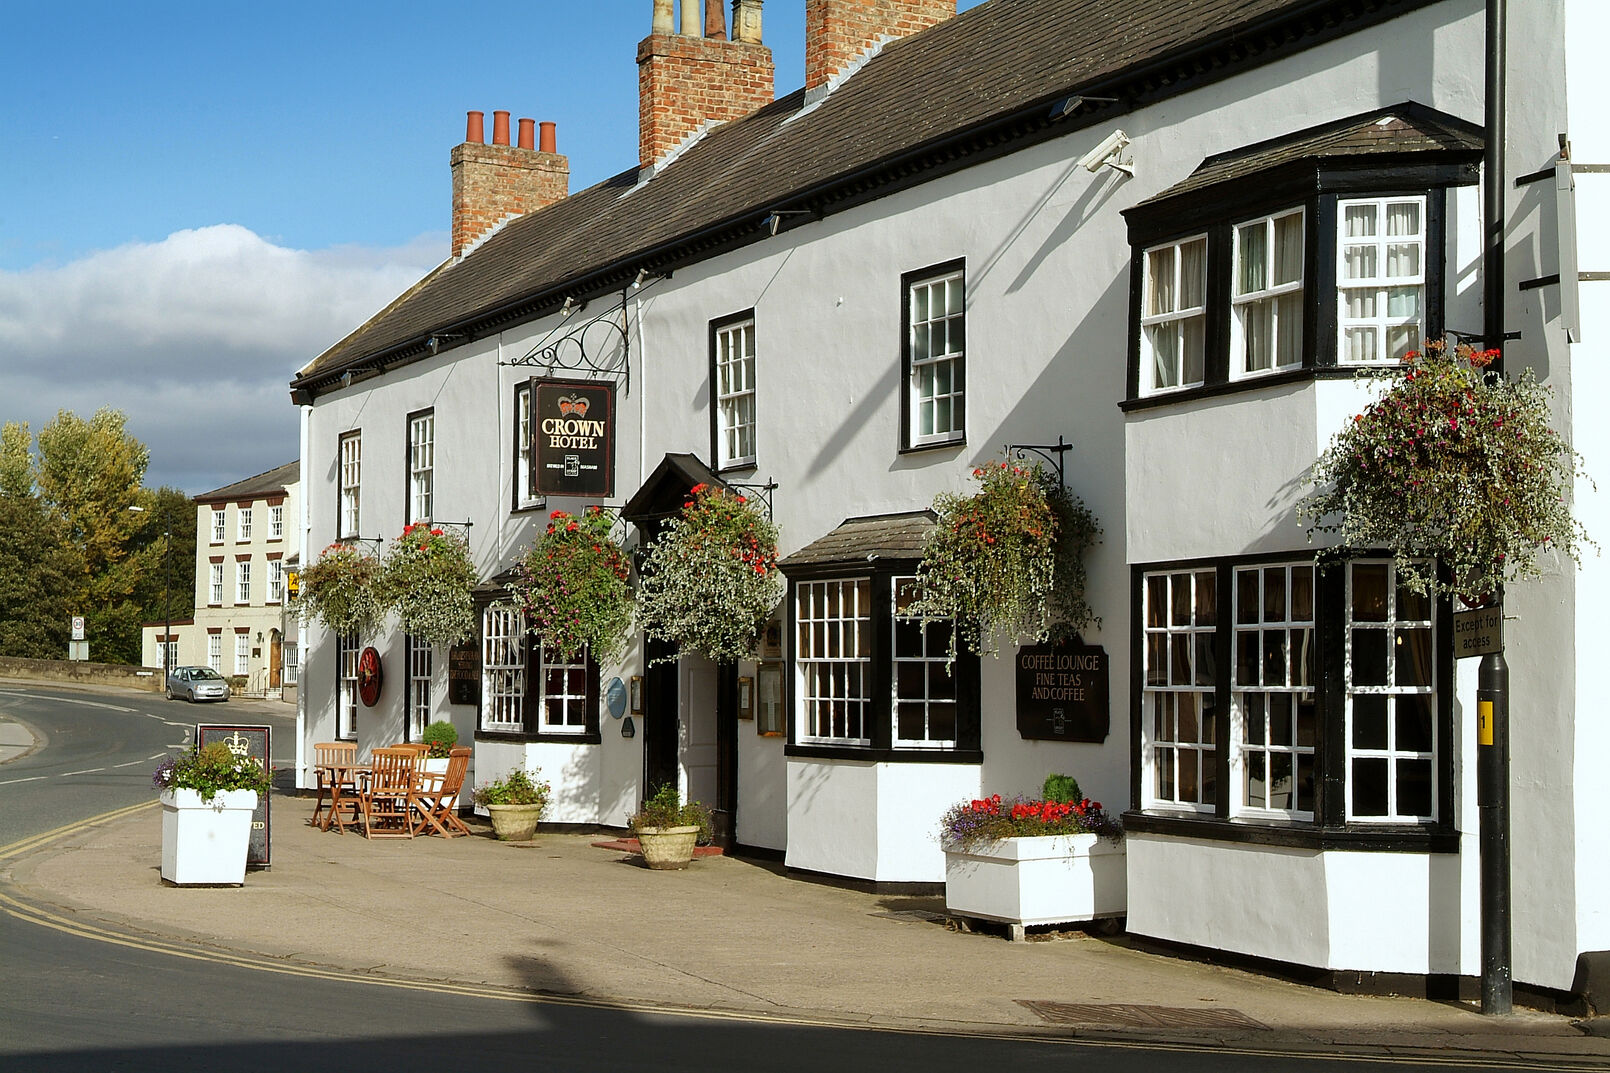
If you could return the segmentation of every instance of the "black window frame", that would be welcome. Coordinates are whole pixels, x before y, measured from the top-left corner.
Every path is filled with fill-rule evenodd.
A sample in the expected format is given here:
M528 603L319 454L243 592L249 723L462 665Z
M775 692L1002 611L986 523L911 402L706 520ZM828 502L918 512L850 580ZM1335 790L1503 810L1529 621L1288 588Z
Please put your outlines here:
M714 463L712 471L718 474L753 472L758 466L759 448L758 434L760 426L758 405L759 341L758 320L754 306L746 310L722 316L710 321L708 330L710 418L710 457ZM750 461L727 464L722 463L721 441L722 433L720 416L719 383L717 340L721 331L746 320L755 322L755 382L753 386L756 407L755 422L755 455Z
M1338 549L1315 554L1303 551L1151 562L1131 565L1130 710L1131 764L1130 807L1124 816L1126 830L1220 841L1317 849L1349 849L1408 852L1458 853L1460 836L1454 822L1455 800L1454 767L1459 744L1454 732L1455 661L1452 640L1452 600L1443 595L1434 600L1436 691L1436 821L1347 821L1347 740L1345 654L1347 565L1350 561L1388 559L1391 553L1377 549ZM1317 724L1314 754L1316 787L1313 820L1294 821L1272 816L1232 816L1232 801L1240 788L1231 782L1231 694L1234 690L1234 585L1236 568L1312 561L1314 565L1314 690ZM1144 808L1144 587L1147 574L1210 570L1216 572L1215 686L1216 798L1211 812L1188 814L1181 810Z
M520 396L526 394L528 407L534 406L535 378L514 383L513 400L511 414L511 498L509 514L524 514L546 509L548 497L534 493L532 486L535 482L534 466L535 457L529 435L530 427L524 445L528 455L527 487L522 490L519 483L520 457L522 446L519 421ZM534 409L529 413L529 421L535 421Z
M1424 339L1438 339L1445 331L1447 204L1450 188L1476 185L1475 164L1463 161L1464 154L1451 154L1448 160L1409 162L1350 157L1294 162L1243 178L1127 209L1130 249L1126 395L1119 407L1126 412L1295 382L1356 376L1359 372L1392 367L1338 362L1337 270L1338 204L1358 198L1424 197L1426 206ZM1236 225L1295 207L1304 210L1303 342L1301 363L1294 369L1235 377L1231 370L1233 235ZM1141 326L1146 250L1204 233L1208 237L1203 384L1142 394Z
M787 568L785 666L783 695L787 733L784 751L787 757L877 762L982 764L980 657L964 648L958 649L951 671L957 677L956 745L951 748L895 747L893 740L893 637L894 579L915 575L918 559L879 559L872 563L843 562ZM862 746L800 742L797 714L797 587L800 582L870 579L871 581L872 625L870 656L872 683L869 703L870 745Z
M544 664L541 657L542 647L535 636L528 630L523 634L525 687L521 705L524 730L486 730L483 725L485 710L485 690L480 690L476 703L474 741L580 744L598 745L602 742L600 713L601 701L601 667L589 652L586 661L585 715L584 729L579 732L559 733L541 730L542 675ZM475 601L476 627L474 641L478 650L484 651L485 614L490 605L505 602L485 596Z
M904 273L900 276L901 337L900 341L901 373L899 385L900 399L900 441L898 453L904 454L966 447L968 422L965 413L970 410L968 385L973 342L969 324L966 260L963 256ZM924 280L961 272L963 291L963 330L967 341L963 351L961 366L963 381L962 393L964 412L961 433L944 440L918 444L913 442L911 331L912 327L911 286Z

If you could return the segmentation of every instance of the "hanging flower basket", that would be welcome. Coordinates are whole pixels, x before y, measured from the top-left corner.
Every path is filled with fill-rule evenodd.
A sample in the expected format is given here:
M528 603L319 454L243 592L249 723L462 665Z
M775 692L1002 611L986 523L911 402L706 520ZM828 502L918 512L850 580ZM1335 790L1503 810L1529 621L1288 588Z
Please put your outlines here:
M1003 629L1011 638L1063 639L1098 621L1087 602L1084 554L1099 538L1100 528L1090 510L1037 464L1028 467L1009 462L991 462L972 471L981 488L970 496L942 492L933 503L938 522L926 545L917 571L918 597L906 613L954 622L952 658L958 638L973 653L997 655L996 634Z
M778 529L747 497L702 484L694 486L680 516L669 520L665 530L648 551L638 591L638 613L646 634L676 643L681 650L701 653L720 663L753 656L766 620L786 592L786 582L776 565Z
M478 580L465 538L424 522L405 527L387 551L381 585L383 604L396 608L403 631L434 645L452 645L473 635L475 624L472 594Z
M623 650L633 619L633 596L628 586L629 566L621 547L612 534L614 519L600 507L593 507L580 517L554 510L544 534L535 541L517 565L517 576L507 587L524 613L528 626L545 648L571 659L586 649L601 665L613 661Z
M294 604L303 620L316 620L336 634L364 636L375 634L388 612L378 590L382 569L379 559L351 544L336 542L325 548L319 559L301 571L299 591Z
M1550 425L1549 393L1527 369L1516 379L1497 378L1485 371L1499 351L1481 351L1463 343L1431 342L1425 352L1409 353L1389 387L1332 440L1311 471L1315 488L1298 507L1299 516L1312 522L1308 532L1336 532L1347 546L1391 548L1399 576L1416 592L1458 593L1473 604L1506 583L1538 576L1537 553L1550 547L1577 559L1581 545L1594 546L1568 505L1574 476L1586 476L1580 458Z

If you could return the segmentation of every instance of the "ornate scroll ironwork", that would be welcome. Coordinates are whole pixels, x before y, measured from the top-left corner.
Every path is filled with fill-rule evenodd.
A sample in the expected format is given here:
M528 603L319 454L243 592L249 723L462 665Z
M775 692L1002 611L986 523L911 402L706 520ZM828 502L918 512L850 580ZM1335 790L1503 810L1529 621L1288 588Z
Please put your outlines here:
M1056 444L1006 444L1004 450L1008 457L1023 461L1028 460L1027 455L1031 453L1054 466L1060 486L1066 488L1064 454L1072 448L1072 444L1066 442L1060 433Z
M505 365L544 368L549 375L575 373L589 379L608 379L619 383L623 394L630 394L630 336L627 323L627 291L622 290L620 304L589 320L569 326L563 321L522 357L500 363Z

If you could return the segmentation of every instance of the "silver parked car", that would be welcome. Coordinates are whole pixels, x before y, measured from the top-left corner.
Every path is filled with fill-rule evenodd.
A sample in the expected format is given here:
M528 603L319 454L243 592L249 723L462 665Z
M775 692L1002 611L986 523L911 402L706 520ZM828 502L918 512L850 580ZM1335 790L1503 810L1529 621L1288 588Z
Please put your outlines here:
M227 701L230 693L229 682L216 671L206 666L181 666L173 668L167 677L167 696L170 700L182 697L192 702L212 700Z

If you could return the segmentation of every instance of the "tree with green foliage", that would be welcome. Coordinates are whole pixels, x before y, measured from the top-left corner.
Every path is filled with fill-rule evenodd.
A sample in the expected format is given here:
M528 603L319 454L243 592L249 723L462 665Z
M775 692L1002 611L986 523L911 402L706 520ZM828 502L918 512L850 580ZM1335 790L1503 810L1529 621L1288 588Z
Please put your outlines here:
M82 577L82 565L66 540L63 528L35 495L13 495L0 488L0 531L7 535L0 543L0 655L37 659L64 659L67 653L71 620Z

